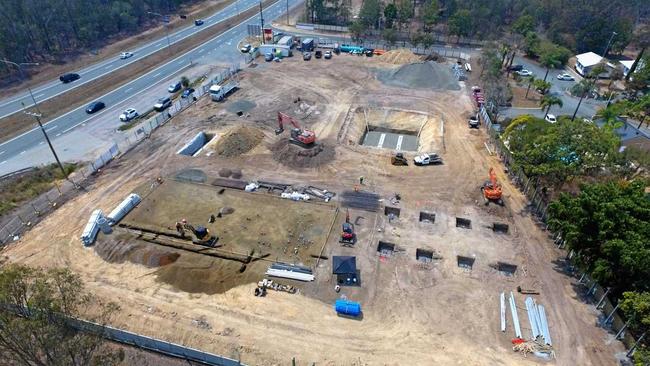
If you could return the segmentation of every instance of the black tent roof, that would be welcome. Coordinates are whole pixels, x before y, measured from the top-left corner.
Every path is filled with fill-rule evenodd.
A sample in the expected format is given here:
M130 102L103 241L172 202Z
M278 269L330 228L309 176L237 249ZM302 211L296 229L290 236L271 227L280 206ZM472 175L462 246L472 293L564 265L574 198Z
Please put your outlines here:
M356 257L352 256L333 256L333 266L332 268L333 274L356 274L357 269L356 268Z

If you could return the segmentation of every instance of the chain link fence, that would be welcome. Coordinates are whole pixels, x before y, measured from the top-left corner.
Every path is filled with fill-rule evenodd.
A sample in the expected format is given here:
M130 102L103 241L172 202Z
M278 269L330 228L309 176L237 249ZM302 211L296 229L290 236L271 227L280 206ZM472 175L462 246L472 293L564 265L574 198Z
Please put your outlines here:
M618 312L618 307L607 296L610 292L601 286L593 279L585 273L580 274L572 259L574 254L571 250L566 257L566 267L563 273L578 279L578 283L585 291L582 300L595 306L597 310L601 311L598 322L600 326L615 333L615 339L622 341L628 349L626 356L631 357L635 351L637 340L627 330L628 324ZM524 173L523 169L513 166L514 160L510 151L505 145L498 131L494 129L490 117L485 108L481 105L480 112L489 136L489 140L496 154L507 168L509 177L514 184L526 197L529 201L529 209L534 215L539 225L548 230L548 217L547 212L550 201L540 188L539 180L530 178ZM552 232L555 243L559 249L564 249L566 244L560 233Z
M9 216L2 218L0 229L0 245L4 245L12 241L19 239L20 235L38 223L48 214L76 194L78 190L83 188L91 177L115 158L129 151L159 127L167 123L171 118L184 110L209 93L210 87L233 77L240 69L239 65L232 65L219 71L216 76L197 88L192 98L177 98L169 108L145 120L118 136L110 147L95 158L91 160L89 164L82 166L65 180L60 182L55 182L55 187L33 199L28 203L23 205ZM251 62L249 57L245 62Z

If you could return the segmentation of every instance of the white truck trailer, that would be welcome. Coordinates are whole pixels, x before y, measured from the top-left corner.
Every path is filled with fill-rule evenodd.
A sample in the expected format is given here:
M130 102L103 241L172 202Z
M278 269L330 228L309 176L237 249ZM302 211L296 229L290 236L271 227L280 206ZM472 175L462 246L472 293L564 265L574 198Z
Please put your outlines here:
M222 101L228 95L238 88L239 86L238 82L234 81L231 81L223 85L219 85L215 84L210 87L209 91L212 101Z

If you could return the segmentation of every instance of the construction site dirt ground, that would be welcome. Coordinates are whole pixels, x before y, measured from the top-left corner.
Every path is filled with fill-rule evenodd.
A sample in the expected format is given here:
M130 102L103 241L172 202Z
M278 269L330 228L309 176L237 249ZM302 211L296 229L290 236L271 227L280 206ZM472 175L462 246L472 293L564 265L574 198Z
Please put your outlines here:
M88 191L65 204L1 253L11 262L50 267L67 266L82 276L90 292L122 306L111 325L237 359L248 365L287 365L294 356L298 365L451 365L527 365L541 362L512 351L513 327L509 313L506 333L500 332L499 293L514 291L525 338L530 336L523 297L515 288L537 289L536 302L545 306L558 365L614 365L614 354L624 349L606 331L596 326L598 311L582 301L575 279L563 274L563 255L531 214L525 198L507 178L498 157L488 154L486 131L468 129L466 117L473 111L467 84L456 90L444 87L450 80L440 80L439 87L392 87L377 79L428 69L417 66L399 72L399 62L383 63L381 57L336 56L332 60L316 59L306 62L297 57L245 69L239 76L240 88L223 103L202 99L103 170ZM240 273L241 263L157 245L119 227L109 236L100 233L94 247L85 248L78 239L90 214L97 207L108 213L133 190L144 195L143 203L124 219L124 223L136 223L173 231L173 221L183 218L208 227L226 247L272 254L268 258L314 266L315 281L306 284L277 278L278 282L298 286L299 294L270 291L265 298L252 295L269 261L260 259ZM385 126L398 132L415 130L420 151L405 153L410 166L390 165L391 150L360 145L365 111L374 126L393 121L385 116L405 114L414 126ZM269 181L301 186L314 186L337 193L330 202L295 202L278 198L278 193L236 191L211 184L216 177L226 181ZM289 131L276 135L278 111L294 116L304 128L315 131L319 146L306 150L286 142ZM356 257L361 286L344 287L336 294L331 260L334 255L351 255ZM479 188L487 178L489 168L494 166L504 191L505 206L484 205ZM361 321L337 316L332 303L343 295L362 304L363 314ZM192 157L176 153L201 130L213 139ZM347 210L359 238L354 247L342 247L338 241ZM354 189L379 196L376 210L363 209L346 199L355 196ZM295 257L289 231L313 232L312 243ZM414 154L435 151L443 158L444 165L418 167L411 162ZM207 225L208 215L227 205L235 210ZM177 181L179 172L190 170L198 182ZM439 72L419 77L443 77L450 64L435 64ZM508 224L508 234L493 232L493 223ZM385 206L399 208L399 217L385 216ZM416 259L416 253L431 253L431 262ZM470 220L469 227L457 227L457 218ZM421 212L436 214L427 221L420 221ZM417 80L419 75L411 75L403 80ZM257 237L263 229L269 239ZM458 266L471 263L471 269Z

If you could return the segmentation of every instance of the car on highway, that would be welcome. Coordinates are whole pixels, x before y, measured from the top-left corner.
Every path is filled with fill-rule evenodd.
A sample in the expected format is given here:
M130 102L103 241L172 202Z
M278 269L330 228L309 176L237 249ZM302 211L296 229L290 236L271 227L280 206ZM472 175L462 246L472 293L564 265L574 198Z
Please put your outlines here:
M546 121L550 123L556 123L557 121L556 116L552 114L547 114L545 118Z
M189 98L195 91L195 89L191 88L186 88L181 95L181 98Z
M303 55L303 60L308 61L311 59L311 53L309 52L304 52Z
M196 19L194 22L196 26L200 26L204 24L204 21L201 19Z
M122 52L120 55L120 59L127 59L133 56L134 54L132 52L128 52L128 51L126 52Z
M557 75L557 77L558 80L569 81L574 81L575 79L573 76L567 73L564 73Z
M533 76L533 73L530 71L526 69L521 69L523 70L516 71L516 74L520 75L518 76L526 77Z
M252 47L250 44L244 44L240 49L240 50L242 53L246 53L250 52L250 51Z
M168 108L172 105L171 99L168 97L162 97L157 100L157 101L153 106L156 111L160 112Z
M331 59L332 57L332 52L330 51L326 51L324 54L324 58L327 59Z
M101 101L95 101L88 105L86 109L86 113L91 114L92 114L104 108L105 108L105 104Z
M272 53L266 53L265 56L265 61L268 62L273 61L274 57Z
M509 72L510 71L519 71L523 70L523 65L517 64L516 65L512 65L507 68Z
M182 85L180 81L177 82L169 85L169 86L167 90L170 93L174 93L178 91L182 88Z
M138 112L133 108L127 108L119 117L120 121L125 122L127 122L137 117L138 116Z
M59 78L60 81L64 83L68 83L76 80L80 78L80 75L75 73L68 73L61 75Z

